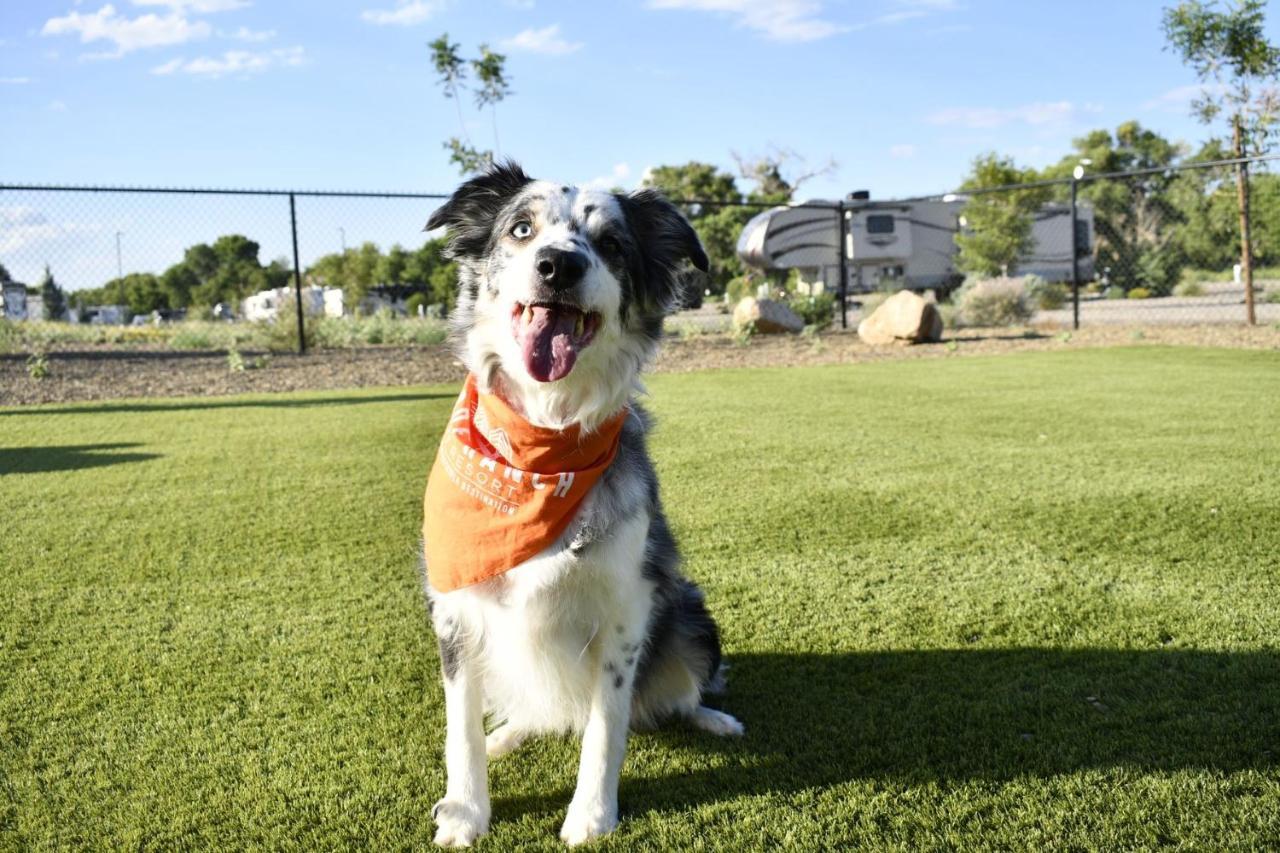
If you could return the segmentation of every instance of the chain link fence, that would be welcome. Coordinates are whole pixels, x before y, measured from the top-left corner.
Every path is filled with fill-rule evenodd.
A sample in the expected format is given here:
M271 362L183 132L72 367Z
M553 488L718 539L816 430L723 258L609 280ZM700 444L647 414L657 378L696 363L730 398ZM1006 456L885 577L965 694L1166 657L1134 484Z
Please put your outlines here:
M935 208L947 208L950 233L929 243L935 258L949 251L950 288L1001 276L1021 279L1031 325L1065 328L1102 325L1173 325L1271 323L1280 322L1280 176L1267 171L1268 157L1093 175L1082 165L1072 178L957 192L876 205L901 205L918 217ZM1248 188L1251 267L1242 267L1239 168ZM921 267L929 254L913 246L901 274L909 280L912 266ZM959 321L964 322L966 288L951 293Z
M1280 323L1280 177L1268 171L1269 157L1111 174L1077 173L1077 177L903 199L873 200L859 193L837 202L811 202L779 209L746 202L738 255L808 289L835 294L836 321L853 327L875 294L907 287L953 302L953 320L979 326L984 317L965 317L967 296L984 279L1017 279L1030 324L1062 328L1109 325ZM67 318L83 324L155 323L178 318L273 319L281 326L293 314L299 344L302 315L379 310L432 316L446 311L452 279L438 240L428 240L421 227L444 193L357 193L272 190L218 190L0 185L0 259L5 318ZM1249 185L1251 270L1240 267L1242 233L1236 174L1241 166ZM687 209L726 203L683 200Z

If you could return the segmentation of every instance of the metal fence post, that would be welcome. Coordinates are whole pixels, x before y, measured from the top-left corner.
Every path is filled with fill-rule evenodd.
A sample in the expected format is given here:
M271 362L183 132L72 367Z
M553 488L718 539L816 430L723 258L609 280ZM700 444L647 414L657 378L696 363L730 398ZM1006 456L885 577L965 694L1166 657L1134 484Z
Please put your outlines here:
M847 294L848 274L846 246L845 205L842 198L837 205L837 226L836 241L839 258L839 265L840 283L839 290L841 325L842 329L848 329L847 314Z
M304 324L304 315L301 292L301 278L297 228L295 194L290 192L289 197L293 258L296 315L297 325L298 353L306 354L306 346Z
M1077 193L1078 179L1073 176L1070 185L1071 248L1072 290L1073 314L1073 329L1079 330L1080 304L1080 282L1078 258L1079 252L1079 241L1077 211Z

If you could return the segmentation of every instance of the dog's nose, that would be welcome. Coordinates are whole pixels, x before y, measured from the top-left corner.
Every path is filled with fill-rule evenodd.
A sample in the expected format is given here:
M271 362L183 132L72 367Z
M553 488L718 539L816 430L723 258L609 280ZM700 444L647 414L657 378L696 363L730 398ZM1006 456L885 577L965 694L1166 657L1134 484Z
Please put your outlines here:
M581 280L588 267L587 258L580 252L549 247L544 247L537 252L535 266L539 279L553 290L564 290L574 286Z

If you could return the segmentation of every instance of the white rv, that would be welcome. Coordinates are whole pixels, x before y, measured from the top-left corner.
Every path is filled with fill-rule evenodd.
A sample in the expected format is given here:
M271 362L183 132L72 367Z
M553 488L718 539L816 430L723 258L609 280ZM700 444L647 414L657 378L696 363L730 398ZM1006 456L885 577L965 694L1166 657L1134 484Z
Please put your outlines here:
M873 291L889 285L916 290L948 290L958 285L963 276L955 269L955 236L963 227L964 197L950 196L940 200L872 202L862 193L855 193L844 203L842 227L838 225L841 215L838 203L818 201L766 210L748 222L740 236L737 251L746 264L768 271L799 270L801 281L812 292L840 290L840 260L837 235L843 237L849 293ZM1050 202L1037 211L1033 224L1033 249L1017 263L1014 274L1035 274L1048 280L1068 282L1072 280L1070 207ZM1093 211L1089 205L1077 205L1077 252L1080 281L1093 279Z

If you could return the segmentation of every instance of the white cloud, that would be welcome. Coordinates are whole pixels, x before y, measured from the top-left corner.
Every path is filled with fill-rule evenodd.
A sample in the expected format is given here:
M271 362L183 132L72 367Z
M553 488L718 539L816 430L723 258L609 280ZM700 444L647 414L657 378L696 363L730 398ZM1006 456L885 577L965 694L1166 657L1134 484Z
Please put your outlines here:
M260 42L267 41L275 37L278 33L274 30L254 31L244 26L240 26L235 32L219 32L220 36L244 42Z
M159 6L180 13L208 14L235 10L248 7L250 3L246 0L130 0L134 5L143 6Z
M586 182L583 186L589 189L610 190L616 187L625 186L625 182L631 173L630 165L624 161L614 165L610 174L596 177Z
M161 16L151 12L132 19L118 13L113 5L107 4L94 13L85 15L73 11L64 16L48 19L40 30L43 36L78 35L80 43L85 44L101 41L108 41L115 47L111 52L87 55L87 58L118 58L134 50L181 44L208 36L212 29L205 22L188 20L179 12Z
M927 117L928 122L935 125L958 126L973 129L987 129L1001 127L1012 124L1025 124L1033 126L1059 125L1068 123L1084 112L1099 112L1101 108L1094 104L1076 105L1069 101L1039 102L1011 108L977 107L957 107L940 110Z
M772 40L786 42L801 42L818 40L848 31L849 27L837 24L822 17L822 3L815 0L649 0L649 8L667 10L673 9L711 12L732 18L737 26L753 30Z
M180 73L211 78L216 78L229 75L249 75L280 67L295 67L305 63L304 49L300 46L267 51L257 52L234 50L225 52L219 57L201 57L189 60L178 58L151 69L151 73L158 75L168 75Z
M1219 95L1226 89L1225 84L1195 84L1178 87L1167 91L1157 97L1144 102L1140 107L1144 110L1160 110L1174 112L1183 112L1190 108L1192 101L1207 96Z
M47 105L47 109L52 112L67 112L67 105L62 100L54 100Z
M362 11L361 18L367 22L379 25L411 26L427 21L447 5L447 0L396 0L396 7L390 10L370 9Z
M23 76L21 77L0 77L0 84L7 85L23 85L31 82L31 78Z
M910 144L898 144L890 147L889 152L890 157L896 159L909 159L914 157L917 152L917 146Z
M559 24L555 24L539 29L526 29L514 36L500 41L500 47L511 52L525 52L549 55L562 55L574 52L583 47L583 42L570 42L561 37Z
M94 224L71 222L53 222L43 213L33 208L21 205L0 207L0 253L7 254L17 252L35 245L64 238L86 235L101 231L103 226Z

